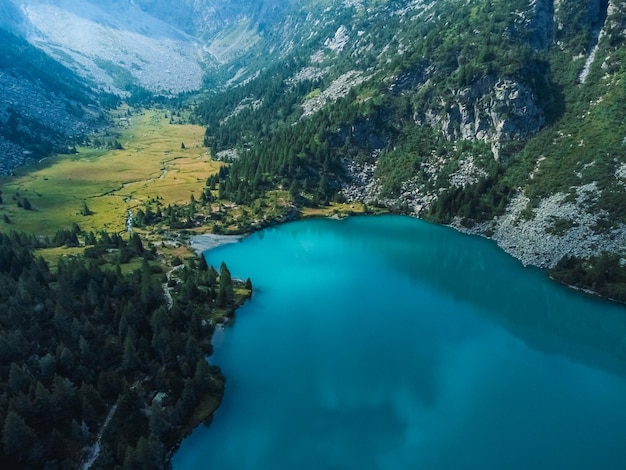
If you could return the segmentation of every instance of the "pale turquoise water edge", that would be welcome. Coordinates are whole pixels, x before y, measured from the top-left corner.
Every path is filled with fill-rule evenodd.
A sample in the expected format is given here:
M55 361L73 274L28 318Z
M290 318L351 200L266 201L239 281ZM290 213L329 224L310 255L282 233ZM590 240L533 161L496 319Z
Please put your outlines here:
M225 260L234 277L252 278L255 288L253 299L236 312L236 322L215 337L216 349L209 361L221 366L227 380L225 397L209 428L202 426L184 441L172 461L174 470L209 469L626 469L626 308L568 290L547 279L540 270L526 268L497 248L493 242L406 217L387 216L295 222L259 232L236 244L207 251L207 261L217 266Z

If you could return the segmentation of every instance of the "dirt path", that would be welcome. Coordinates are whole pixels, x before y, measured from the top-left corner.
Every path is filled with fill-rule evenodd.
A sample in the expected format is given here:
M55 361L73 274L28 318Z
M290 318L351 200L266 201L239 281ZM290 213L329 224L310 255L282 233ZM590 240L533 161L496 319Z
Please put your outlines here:
M102 437L105 430L111 420L115 414L117 410L117 403L111 407L111 408L98 434L96 441L93 446L90 453L89 457L85 463L81 466L81 470L88 470L95 462L98 458L100 454Z
M163 285L164 296L165 298L168 310L170 310L173 306L173 299L171 293L171 289L169 286L169 282L171 278L172 273L184 267L185 266L181 264L172 268L171 270L167 272L166 277L167 281Z

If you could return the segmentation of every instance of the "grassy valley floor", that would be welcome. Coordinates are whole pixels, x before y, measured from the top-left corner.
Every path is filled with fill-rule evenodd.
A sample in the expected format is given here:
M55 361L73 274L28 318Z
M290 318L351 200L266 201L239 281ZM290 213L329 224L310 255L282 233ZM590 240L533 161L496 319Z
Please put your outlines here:
M192 194L198 197L204 188L207 176L217 173L222 163L213 161L203 143L204 127L192 125L171 125L162 110L149 110L120 121L118 140L123 149L78 148L75 155L63 155L42 161L38 165L21 168L15 176L0 179L4 203L0 208L0 212L8 216L13 224L5 224L4 229L14 228L33 233L50 235L60 228L76 223L84 230L119 232L125 230L129 210L135 210L149 200L159 198L164 205L188 203ZM27 198L32 209L26 210L16 204ZM84 215L85 204L92 214Z

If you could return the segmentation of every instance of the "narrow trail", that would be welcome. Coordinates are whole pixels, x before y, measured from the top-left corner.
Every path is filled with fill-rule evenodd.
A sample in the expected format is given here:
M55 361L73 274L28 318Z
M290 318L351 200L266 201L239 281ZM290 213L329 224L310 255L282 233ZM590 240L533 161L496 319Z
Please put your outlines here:
M111 407L111 408L99 432L95 443L91 450L89 457L85 463L79 468L82 470L89 470L98 458L100 454L101 446L101 442L103 434L109 423L117 411L118 405L116 404Z
M171 289L169 286L169 281L171 280L171 276L173 272L183 268L184 265L179 265L174 267L169 271L167 272L166 277L166 281L163 285L163 290L168 310L170 310L173 306L173 299L171 293Z

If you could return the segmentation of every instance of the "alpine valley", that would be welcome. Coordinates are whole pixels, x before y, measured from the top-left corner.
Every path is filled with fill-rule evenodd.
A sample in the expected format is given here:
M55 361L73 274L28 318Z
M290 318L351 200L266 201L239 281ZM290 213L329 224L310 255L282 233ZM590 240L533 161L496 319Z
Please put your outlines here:
M224 179L224 196L238 203L249 202L272 188L291 188L295 206L323 204L331 200L363 201L491 237L524 263L550 269L555 279L623 300L626 258L626 125L624 120L626 3L617 0L453 1L320 1L250 2L180 1L175 8L168 2L142 0L118 2L3 0L2 122L3 170L8 171L29 156L61 150L103 124L103 108L117 105L120 99L139 102L147 97L170 97L193 92L196 102L191 121L207 126L205 143L215 155L233 163Z
M406 214L491 239L525 265L537 266L562 283L626 304L626 0L174 0L0 0L0 207L2 232L36 225L32 205L44 216L63 206L70 190L48 166L58 162L92 165L74 173L98 179L97 192L75 178L72 210L64 207L57 220L73 221L96 232L83 232L77 224L45 247L37 230L3 239L7 250L82 248L86 257L142 259L129 279L118 267L95 274L88 268L73 276L59 252L45 251L60 264L51 271L28 253L2 258L7 292L26 292L19 283L40 283L42 299L57 299L47 291L65 284L92 290L81 299L96 308L98 296L116 298L93 320L70 321L44 301L19 300L10 305L35 305L30 314L46 312L67 337L48 345L67 374L89 372L64 344L83 344L90 335L102 334L102 349L112 358L124 358L125 382L109 388L106 373L81 395L129 398L118 406L126 410L167 385L188 401L154 424L164 436L165 447L149 442L131 442L131 432L104 456L114 465L124 464L126 444L139 454L153 455L152 468L162 464L185 433L165 427L173 419L194 425L190 384L221 397L223 379L200 359L210 352L206 322L194 298L218 308L218 323L250 294L251 284L232 280L226 265L219 272L196 260L182 265L178 230L241 234L298 217L388 212ZM32 438L28 422L17 416L30 410L26 400L64 387L52 371L39 389L25 385L47 355L40 354L45 335L31 345L23 367L3 368L17 399L5 407L12 421L12 463L36 468L50 449L43 444L31 461L21 460ZM102 401L94 401L91 421L64 423L92 444L107 413L121 415ZM0 356L5 362L27 350L22 336L0 336ZM139 350L164 339L170 326L177 340L157 360ZM117 180L104 170L103 155L112 155L135 180ZM155 171L128 156L148 154L146 136L153 140ZM72 457L82 454L77 444L55 435ZM152 320L130 314L132 301L143 307ZM161 246L169 257L167 267L155 267ZM179 323L168 312L195 311ZM188 328L197 333L192 344L181 339ZM150 400L154 416L163 417L161 404ZM131 231L128 241L104 233ZM180 364L184 349L194 359ZM59 297L59 305L71 305L70 298ZM55 183L55 199L45 199ZM69 229L46 222L47 229ZM93 462L99 458L100 432ZM205 281L199 292L190 285Z

